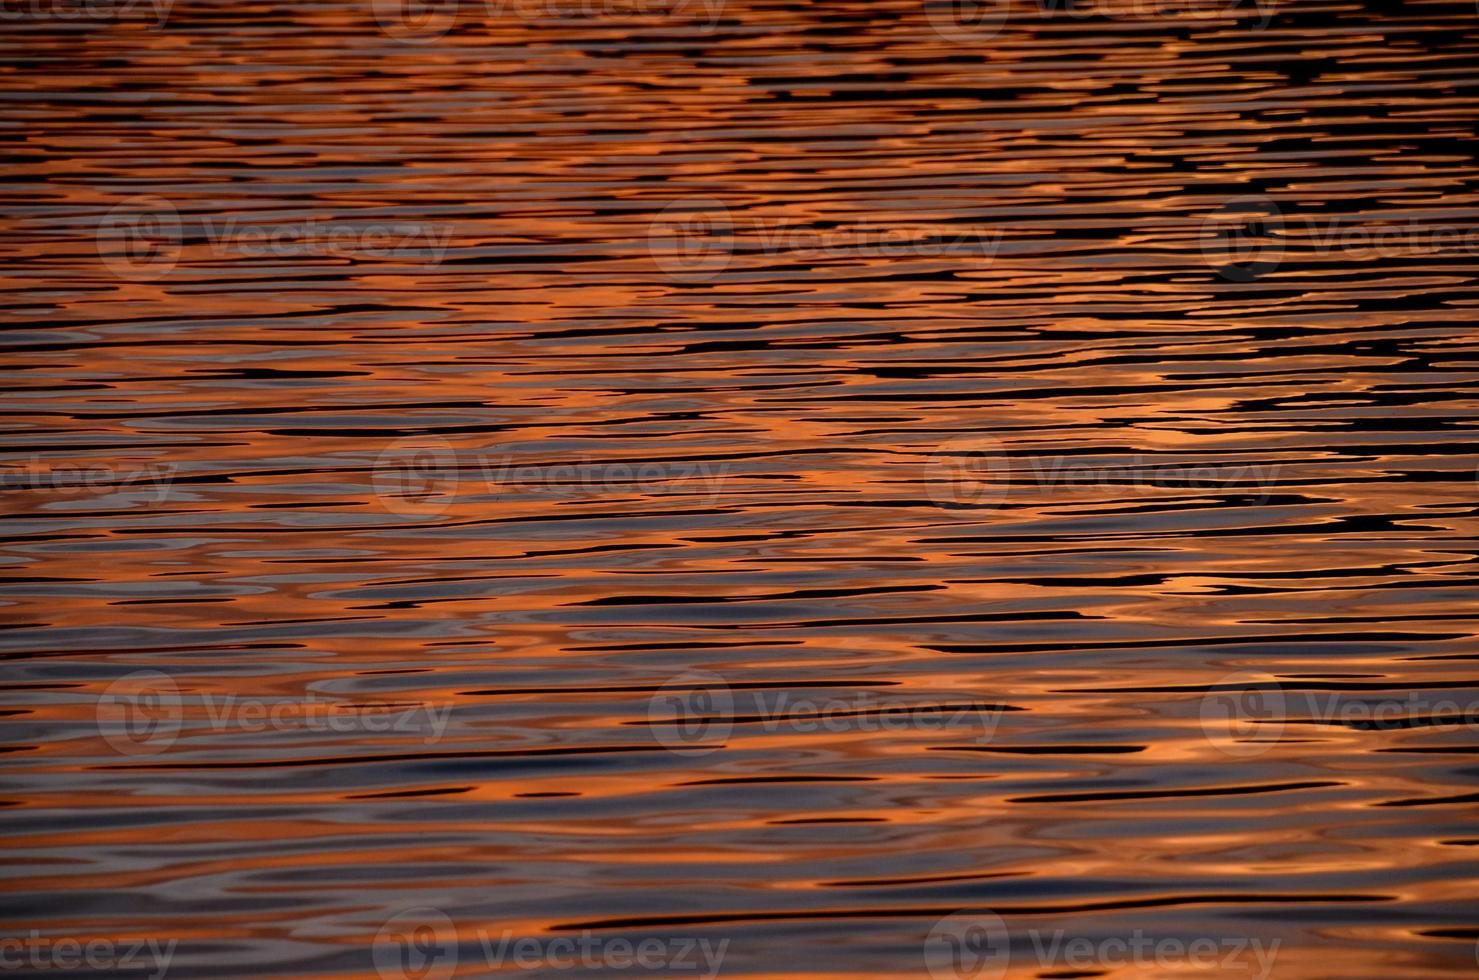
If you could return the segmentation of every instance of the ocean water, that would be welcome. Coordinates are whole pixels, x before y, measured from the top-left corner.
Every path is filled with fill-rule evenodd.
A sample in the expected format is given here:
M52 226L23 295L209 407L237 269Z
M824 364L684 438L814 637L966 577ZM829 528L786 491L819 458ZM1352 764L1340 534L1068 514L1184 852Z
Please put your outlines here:
M500 0L420 3L27 0L0 23L4 209L3 706L4 967L22 976L72 969L147 977L764 976L1383 978L1475 974L1477 635L1479 15L1474 3L1152 0L997 5L906 0Z

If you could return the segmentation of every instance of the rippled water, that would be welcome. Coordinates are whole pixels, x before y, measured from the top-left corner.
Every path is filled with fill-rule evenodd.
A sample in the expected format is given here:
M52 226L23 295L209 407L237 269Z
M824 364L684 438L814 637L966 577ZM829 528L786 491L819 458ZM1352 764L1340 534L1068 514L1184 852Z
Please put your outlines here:
M83 942L88 966L136 975L440 977L485 972L839 976L1448 976L1475 972L1476 502L1479 22L1474 3L1104 1L981 8L887 2L524 0L418 8L343 2L66 6L31 0L4 29L5 533L5 966L48 976Z

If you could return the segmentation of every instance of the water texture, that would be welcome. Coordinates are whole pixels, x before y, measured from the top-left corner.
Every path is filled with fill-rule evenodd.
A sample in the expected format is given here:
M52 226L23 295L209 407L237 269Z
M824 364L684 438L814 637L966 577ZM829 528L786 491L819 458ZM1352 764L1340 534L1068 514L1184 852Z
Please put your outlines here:
M912 0L471 0L425 3L28 0L3 22L3 470L3 965L18 975L56 976L78 943L83 969L150 977L769 976L1382 978L1474 975L1476 904L1479 312L1479 13L1473 3L1330 0L930 4Z

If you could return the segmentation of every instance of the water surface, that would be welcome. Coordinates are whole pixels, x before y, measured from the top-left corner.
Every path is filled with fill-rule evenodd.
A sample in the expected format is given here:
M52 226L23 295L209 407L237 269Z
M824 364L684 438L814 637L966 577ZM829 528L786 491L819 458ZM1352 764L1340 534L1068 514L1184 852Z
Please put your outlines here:
M721 976L1160 976L1198 968L1171 945L1126 961L1111 940L1211 941L1219 973L1287 978L1464 976L1475 971L1476 486L1479 25L1472 2L1016 5L994 18L910 2L510 3L413 10L339 1L223 4L179 0L159 25L144 8L90 20L37 9L4 25L6 330L4 579L6 936L32 937L19 972L44 972L48 939L169 942L168 976L436 977L494 969L488 937L534 940L533 975L558 974L551 941L584 935L613 972L617 941L658 943L662 974L711 974L693 949L723 949ZM1007 934L945 957L961 910Z

